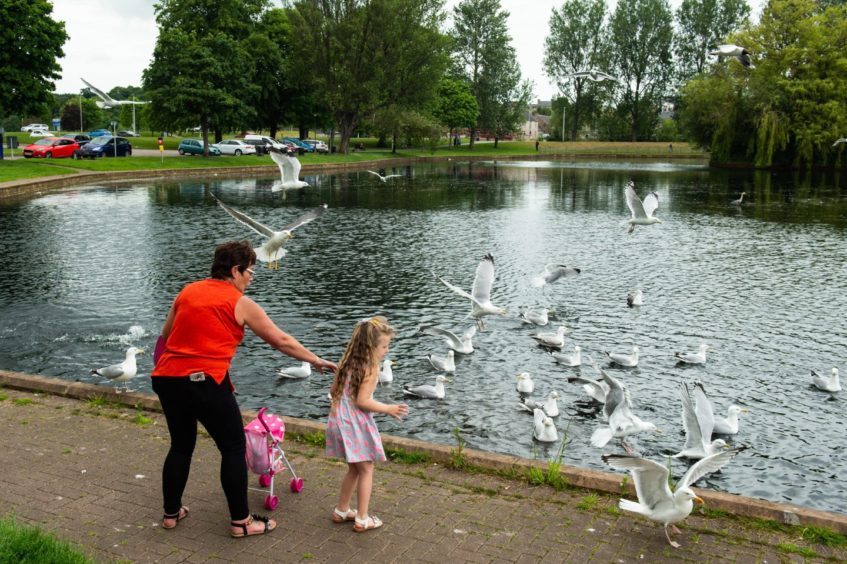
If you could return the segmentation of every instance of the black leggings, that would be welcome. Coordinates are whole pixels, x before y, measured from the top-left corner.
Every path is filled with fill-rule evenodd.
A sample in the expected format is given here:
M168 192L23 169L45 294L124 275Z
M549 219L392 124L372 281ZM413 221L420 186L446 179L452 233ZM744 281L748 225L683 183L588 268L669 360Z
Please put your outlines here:
M188 377L162 377L152 377L152 387L159 397L171 437L171 445L163 466L162 483L165 513L171 515L178 513L182 504L182 496L188 479L191 461L196 442L198 421L203 425L216 444L221 454L220 481L227 499L231 520L239 520L249 517L249 508L247 497L247 469L245 457L246 444L241 413L231 389L228 376L219 386L210 376L201 382L191 382Z

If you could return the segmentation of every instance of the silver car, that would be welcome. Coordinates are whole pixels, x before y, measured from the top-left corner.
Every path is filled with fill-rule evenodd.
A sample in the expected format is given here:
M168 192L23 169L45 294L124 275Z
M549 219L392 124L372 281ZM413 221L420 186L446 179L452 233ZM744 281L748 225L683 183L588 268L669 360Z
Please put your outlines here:
M236 139L230 139L228 140L224 140L211 146L217 147L223 155L229 155L240 156L243 154L256 154L256 146L246 143L242 140Z

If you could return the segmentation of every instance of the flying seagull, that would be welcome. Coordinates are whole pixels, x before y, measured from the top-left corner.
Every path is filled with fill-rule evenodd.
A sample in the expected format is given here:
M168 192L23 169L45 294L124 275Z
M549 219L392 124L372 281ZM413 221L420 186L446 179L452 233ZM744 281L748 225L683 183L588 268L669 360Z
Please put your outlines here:
M482 317L489 315L506 315L506 309L494 306L491 302L490 295L494 277L494 259L490 253L485 255L478 265L470 294L433 273L434 276L452 291L457 294L471 300L472 309L469 316L477 320L478 328L483 329Z
M656 192L650 192L644 199L643 204L636 193L634 187L634 182L630 179L625 189L625 197L627 205L631 211L632 217L627 221L630 225L628 233L632 233L636 225L649 225L657 223L662 223L661 220L653 215L658 207L658 196Z
M82 78L81 79L91 91L101 99L95 102L98 107L106 109L122 105L142 105L147 104L150 102L142 101L115 100L103 91L97 88Z
M739 431L739 418L740 413L749 411L734 404L729 406L726 417L714 416L714 424L712 434L731 435L736 435ZM700 387L702 394L701 398L707 402L706 408L713 413L714 407L711 401L706 395L705 390L701 382L695 384Z
M833 143L832 147L836 147L838 145L843 143L847 143L847 138L843 137L838 139Z
M632 412L632 404L628 390L617 380L601 370L601 374L609 389L605 399L604 408L604 413L608 418L608 425L594 431L590 439L592 446L602 448L614 437L620 438L624 449L631 454L631 449L625 441L625 437L644 431L660 432L654 424L642 420Z
M577 78L585 78L592 81L597 82L608 80L616 82L618 78L597 69L590 69L588 70L583 70L568 74L566 77Z
M91 370L91 374L95 374L108 379L114 382L126 382L137 376L137 368L136 355L144 353L144 350L134 347L129 347L126 352L124 361L120 363L100 368L95 370Z
M581 271L580 269L560 264L551 264L546 264L544 271L532 278L532 285L535 287L542 287L547 284L551 284L562 278L570 277L578 275Z
M727 443L721 439L711 440L713 432L715 420L710 403L701 384L695 384L695 400L692 400L687 384L683 383L680 386L680 398L682 402L682 413L683 425L686 435L685 444L682 451L672 456L676 458L700 459L705 458L721 451L727 447Z
M719 45L716 50L710 52L709 54L716 56L719 58L730 57L735 57L745 68L755 68L750 57L749 51L745 48L735 45L725 44L723 45Z
M277 186L284 189L307 187L309 184L299 179L301 164L297 158L275 147L269 146L268 151L271 158L278 166L281 174L281 182Z
M388 179L396 177L401 177L404 175L400 174L396 174L386 175L384 176L377 172L370 170L366 171L376 176L384 183L386 183Z
M448 330L436 326L428 325L424 325L419 328L419 332L425 334L444 337L447 345L452 350L461 354L470 354L474 352L472 340L476 333L476 325L471 325L460 337Z
M228 206L218 199L215 195L211 194L218 204L232 217L237 221L249 227L257 233L268 239L260 246L254 248L258 260L268 263L269 267L278 268L279 259L285 256L288 252L281 247L293 236L292 231L298 227L306 224L323 215L327 208L327 204L323 204L305 213L287 225L276 231L257 221L247 215Z

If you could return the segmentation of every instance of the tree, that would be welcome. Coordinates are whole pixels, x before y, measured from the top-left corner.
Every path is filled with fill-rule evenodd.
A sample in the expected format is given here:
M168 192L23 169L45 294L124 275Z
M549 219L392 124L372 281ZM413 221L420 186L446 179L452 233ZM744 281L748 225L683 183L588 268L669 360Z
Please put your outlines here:
M96 101L92 98L85 98L78 95L68 98L65 102L61 110L60 115L61 128L65 131L80 131L97 129L101 127L103 123L103 110L96 105ZM80 120L80 106L82 106L82 120Z
M486 66L481 77L480 86L481 97L480 116L480 125L493 134L496 149L500 138L515 131L521 123L527 120L529 102L532 95L532 86L530 82L521 80L521 73L515 57L514 51L509 47L508 55L495 63Z
M451 139L455 128L471 128L476 124L479 113L479 107L475 98L471 92L469 85L464 81L445 77L439 81L437 95L431 113L439 123L448 127Z
M0 107L0 116L12 114L24 115L40 113L46 105L52 102L51 94L54 89L53 80L60 78L58 60L65 55L62 48L68 37L63 22L56 22L51 18L52 4L46 0L4 0L0 5L0 21L7 23L0 26Z
M546 75L554 80L565 97L572 103L569 108L570 124L570 138L575 139L582 116L596 115L602 102L604 92L608 87L608 82L593 82L586 78L573 78L568 75L575 72L591 69L603 70L608 68L608 54L604 47L606 39L603 28L606 11L606 0L566 0L560 10L553 9L549 24L550 33L545 41L544 67Z
M707 60L708 52L714 50L722 40L745 23L750 14L750 7L745 0L683 0L676 13L678 30L674 42L674 50L677 57L677 71L680 78L684 80L704 71Z
M658 104L672 73L671 58L671 48L673 36L671 12L667 0L620 0L611 18L610 28L613 50L613 59L623 91L621 105L627 109L631 119L631 141L637 141L640 133L652 132L656 125Z

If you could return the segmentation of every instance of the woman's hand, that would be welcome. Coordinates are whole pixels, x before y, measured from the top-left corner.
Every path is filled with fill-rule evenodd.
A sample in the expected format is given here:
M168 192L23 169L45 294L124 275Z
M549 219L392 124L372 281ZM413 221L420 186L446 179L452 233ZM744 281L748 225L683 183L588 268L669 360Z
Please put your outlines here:
M408 415L408 404L393 404L387 406L386 414L400 421L404 416Z
M323 375L324 369L328 370L333 373L337 372L337 365L330 361L325 360L317 356L314 361L310 363L314 369L318 371Z

